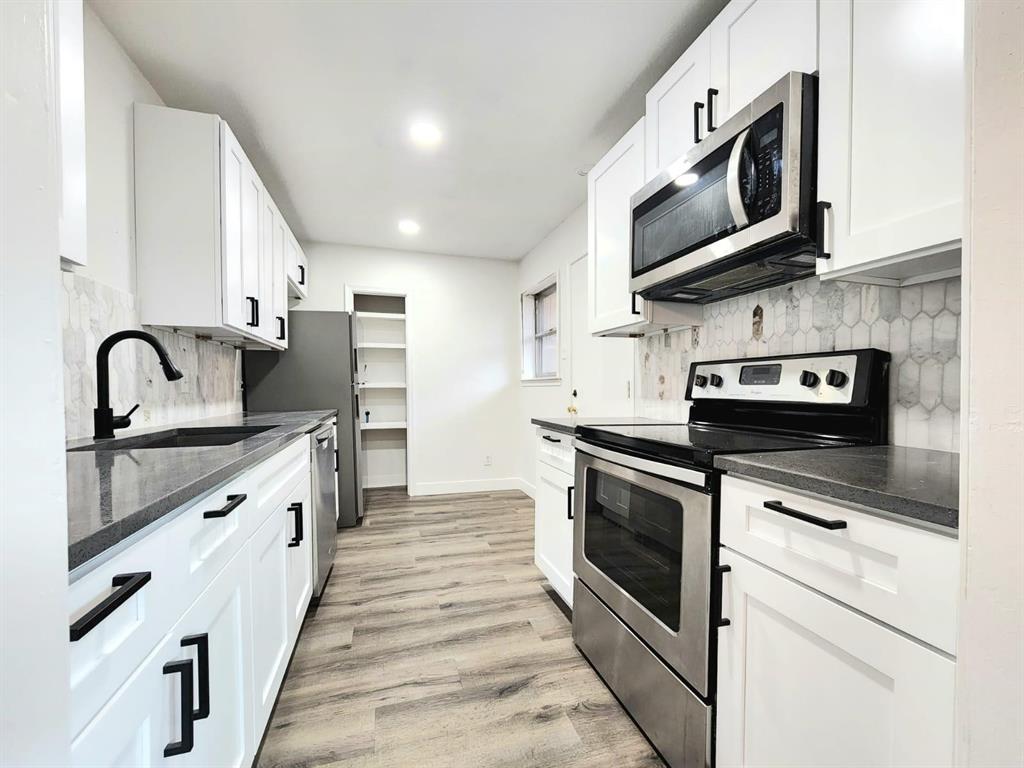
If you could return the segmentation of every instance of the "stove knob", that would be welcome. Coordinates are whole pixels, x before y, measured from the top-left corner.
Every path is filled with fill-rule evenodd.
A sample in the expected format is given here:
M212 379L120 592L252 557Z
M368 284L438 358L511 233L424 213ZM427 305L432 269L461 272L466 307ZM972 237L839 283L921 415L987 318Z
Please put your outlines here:
M697 374L694 378L694 385L698 387L703 388L707 386L708 380L708 376Z
M812 371L805 370L800 374L799 383L803 386L809 388L816 388L820 382L820 377Z
M712 373L709 377L710 384L714 387L719 388L723 385L723 379L720 375Z
M826 383L830 386L836 388L841 388L845 386L848 380L848 375L840 370L830 369L826 376Z

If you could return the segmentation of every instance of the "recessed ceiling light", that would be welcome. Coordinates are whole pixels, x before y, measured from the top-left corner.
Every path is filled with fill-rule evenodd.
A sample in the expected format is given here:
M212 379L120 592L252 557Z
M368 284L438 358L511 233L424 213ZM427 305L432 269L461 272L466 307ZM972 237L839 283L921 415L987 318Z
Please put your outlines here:
M414 235L418 234L420 230L420 226L416 221L409 219L403 219L398 222L398 228L400 232L406 235Z
M410 137L414 144L422 148L432 148L438 145L441 141L443 136L439 127L435 122L424 119L418 119L411 124L409 130Z
M674 180L675 184L680 187L687 187L696 183L699 179L698 174L690 172L686 173L683 173Z

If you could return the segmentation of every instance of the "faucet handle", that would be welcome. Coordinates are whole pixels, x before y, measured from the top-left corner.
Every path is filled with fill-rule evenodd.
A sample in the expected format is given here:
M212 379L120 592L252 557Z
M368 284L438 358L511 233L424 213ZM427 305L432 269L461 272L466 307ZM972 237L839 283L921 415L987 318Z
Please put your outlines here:
M131 422L130 416L141 406L137 402L126 414L119 416L115 416L113 419L113 427L116 429L121 429L130 426Z

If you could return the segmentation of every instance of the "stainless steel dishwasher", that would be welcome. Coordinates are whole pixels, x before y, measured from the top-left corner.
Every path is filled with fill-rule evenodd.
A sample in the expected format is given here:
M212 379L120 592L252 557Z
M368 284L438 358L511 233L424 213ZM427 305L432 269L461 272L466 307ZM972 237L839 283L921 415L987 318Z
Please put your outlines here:
M335 477L336 459L334 431L333 425L328 423L314 434L311 452L313 510L313 555L314 599L321 596L332 568L336 546L337 524L337 489Z

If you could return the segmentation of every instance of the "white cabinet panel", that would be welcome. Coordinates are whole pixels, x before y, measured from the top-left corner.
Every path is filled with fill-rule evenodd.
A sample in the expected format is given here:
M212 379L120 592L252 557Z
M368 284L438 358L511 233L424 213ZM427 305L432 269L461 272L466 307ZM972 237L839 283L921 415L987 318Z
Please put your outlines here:
M650 180L685 153L706 134L706 112L702 110L699 129L695 138L694 107L696 103L705 104L710 83L710 56L709 33L704 31L646 95L646 159L644 163L644 181Z
M723 549L721 562L732 569L724 575L723 614L732 624L719 630L718 672L717 763L720 768L736 766L777 766L817 768L824 766L943 766L953 764L955 664L952 660L739 555Z
M277 344L286 349L287 345L288 304L287 269L285 247L285 241L290 235L285 222L270 194L264 191L263 204L263 262L268 274L269 314L266 319L265 330Z
M588 306L590 333L597 334L643 322L642 311L643 300L637 297L634 304L629 288L630 274L631 207L630 198L642 186L645 148L644 119L640 119L627 133L591 170L587 175L588 197Z
M289 229L285 243L289 295L295 298L303 299L308 297L309 274L308 258Z
M313 582L312 565L313 530L311 481L308 473L301 483L294 488L287 510L289 518L288 527L289 535L287 573L287 598L290 642L294 643L300 629L312 595Z
M573 475L561 471L538 459L535 504L535 562L562 599L571 607L573 601L572 583L573 577L572 560L573 522L571 516L571 508L574 479Z
M225 288L223 296L225 323L239 330L262 335L258 321L261 292L261 240L260 223L262 186L244 152L226 123L221 122L221 138L224 257L223 256Z
M720 125L790 71L813 73L818 70L818 0L732 0L719 14L709 26L711 61L710 85L719 91L710 101L714 103L713 125Z
M254 733L262 733L267 723L288 662L290 639L290 621L287 595L289 526L291 514L287 510L287 503L282 503L254 534L249 544L252 611L252 656Z
M962 231L964 146L963 3L956 0L894 0L882 3L871 0L831 0L820 7L819 198L833 204L826 226L826 249L833 257L818 262L819 274L871 264L882 259L937 253L958 249Z
M67 263L83 266L87 264L87 236L85 118L83 9L82 0L52 0L55 6L54 18L56 39L55 56L56 81L55 86L56 108L53 113L57 121L58 175L60 200L58 237L60 258Z

